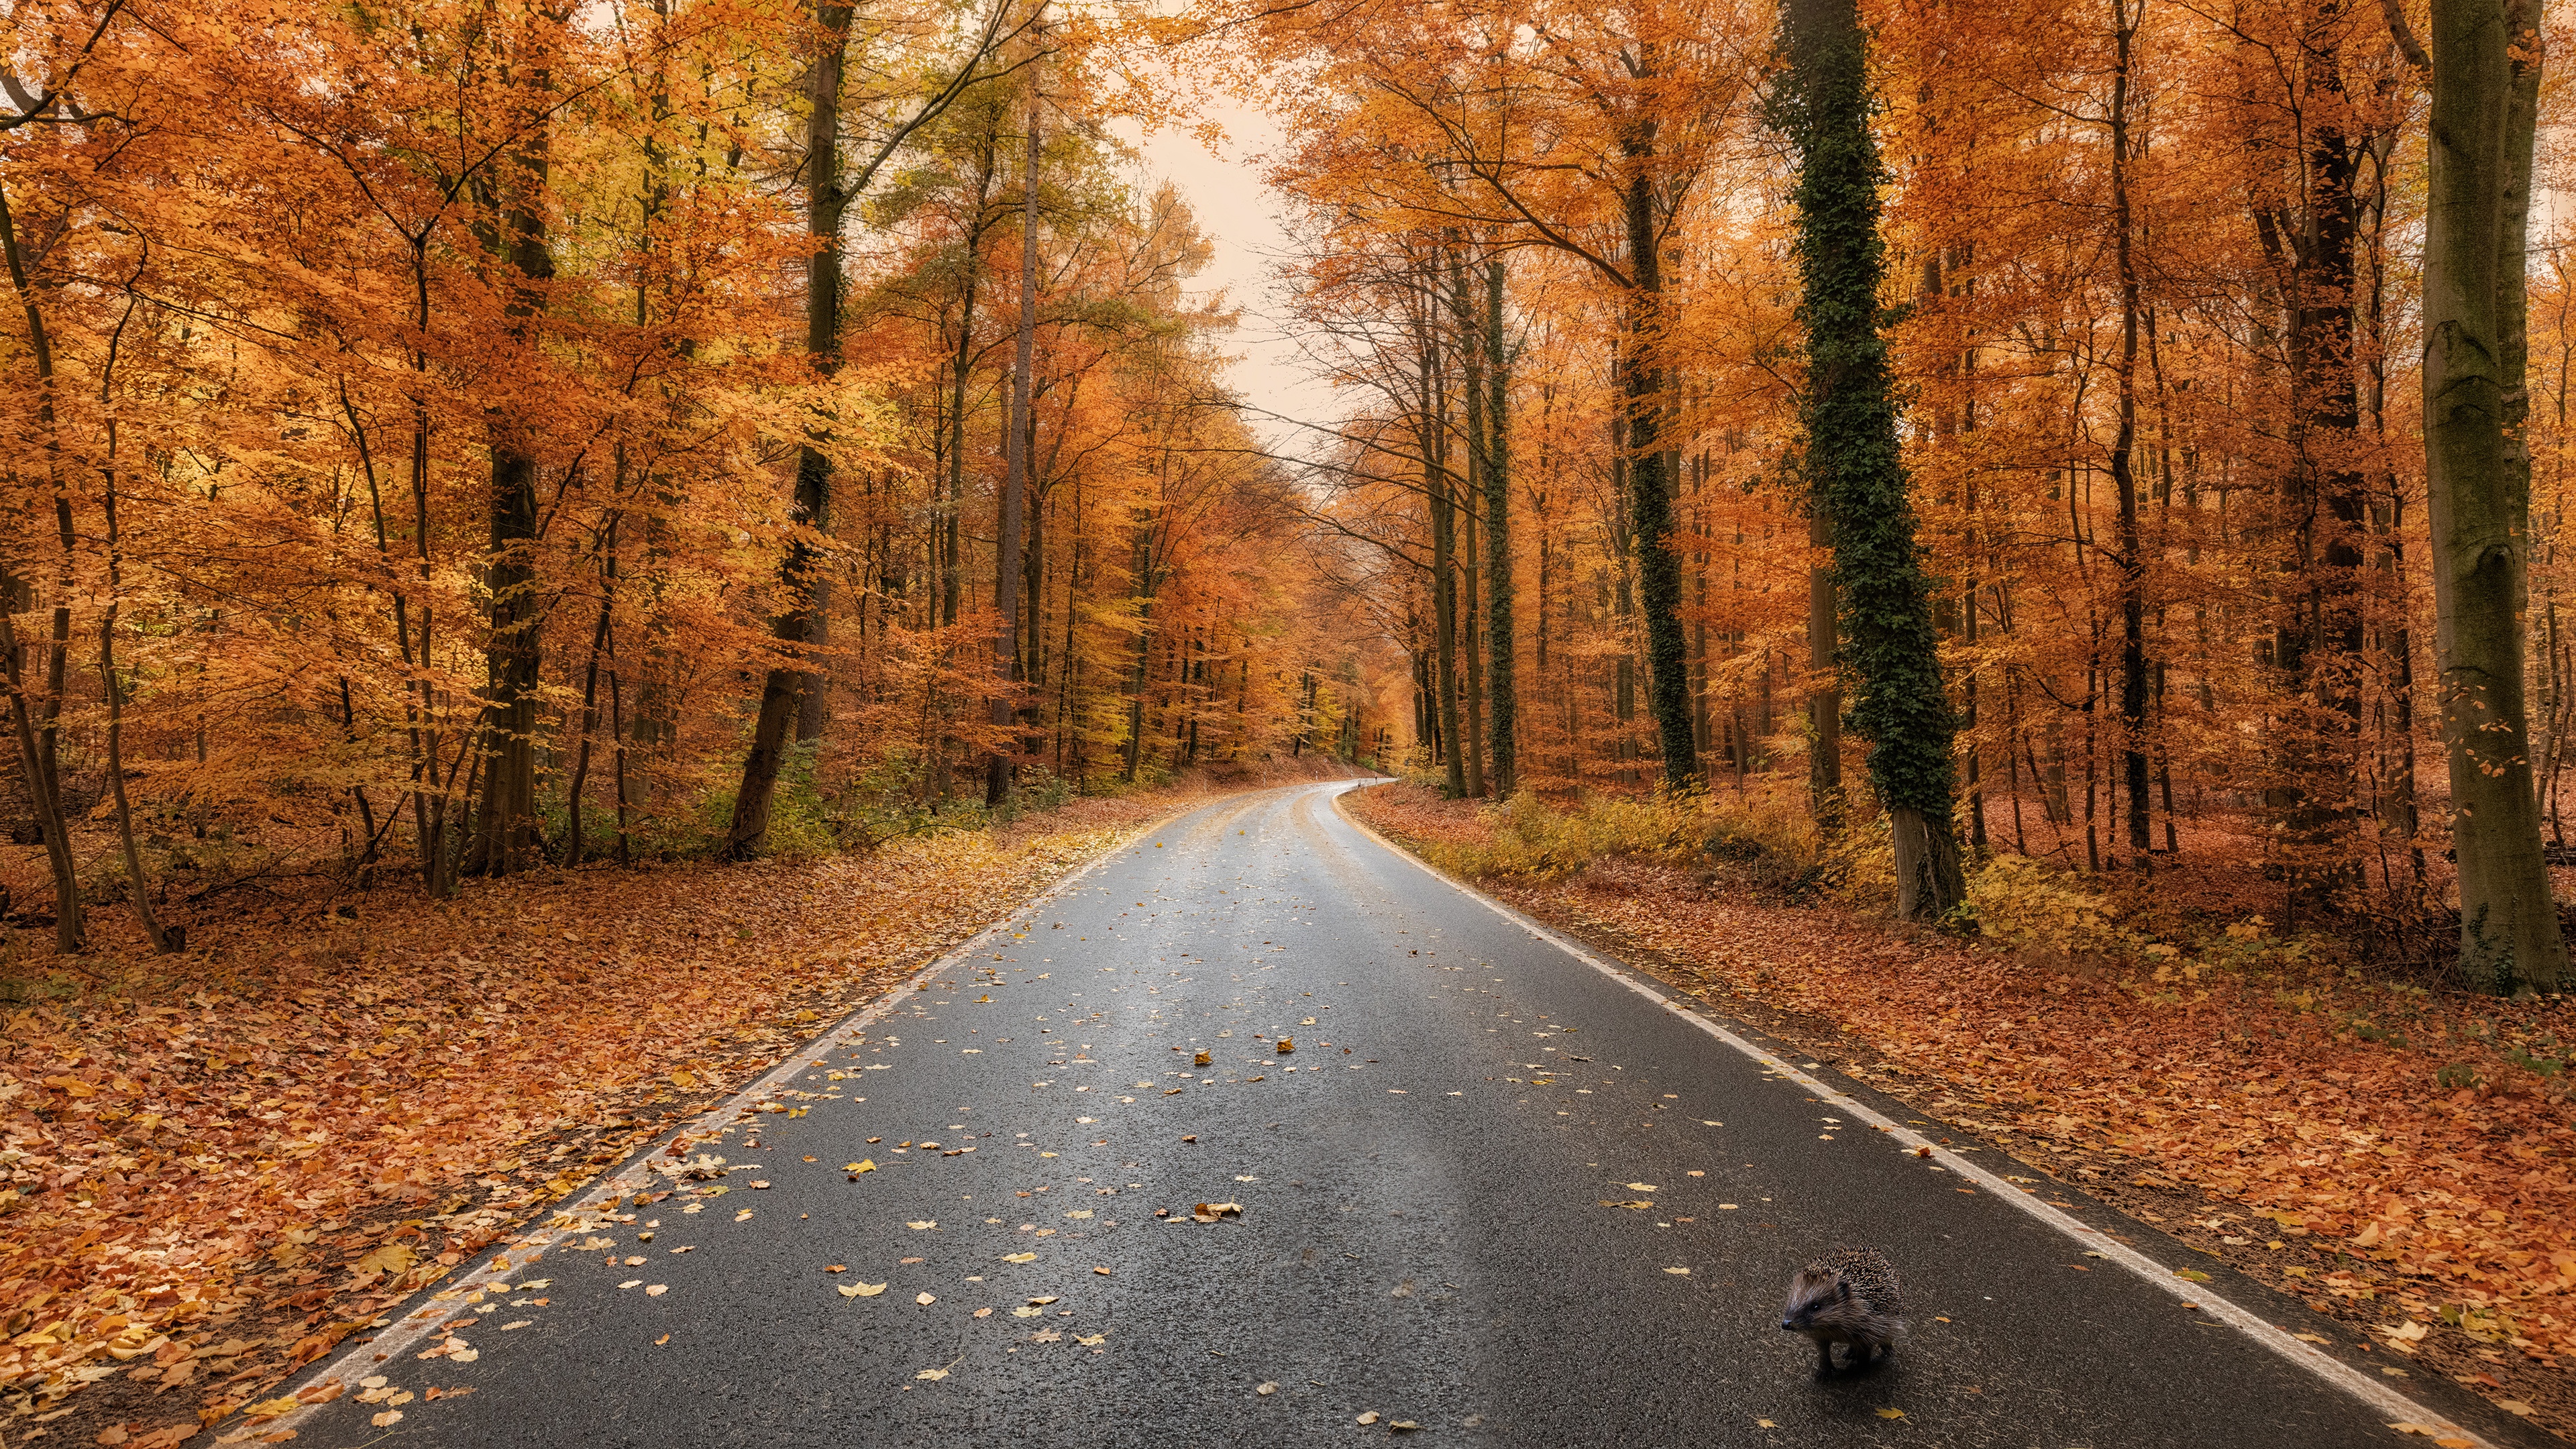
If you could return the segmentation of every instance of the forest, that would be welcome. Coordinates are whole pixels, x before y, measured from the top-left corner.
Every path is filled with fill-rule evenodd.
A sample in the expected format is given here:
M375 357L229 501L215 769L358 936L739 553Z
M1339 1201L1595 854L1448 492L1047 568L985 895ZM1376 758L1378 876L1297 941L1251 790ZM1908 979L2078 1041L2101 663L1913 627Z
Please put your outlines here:
M139 1354L184 1384L183 1322L274 1315L206 1425L552 1200L679 1108L712 1095L1178 802L1333 774L1400 777L1355 808L1441 865L1672 956L1743 950L1737 982L2036 1113L2048 1071L2082 1078L2047 1110L2114 1130L2148 1076L2344 1052L2328 1116L2402 1078L2423 1124L2392 1171L2526 1184L2437 1277L2486 1284L2451 1307L2553 1369L2574 1329L2495 1305L2576 1288L2560 1170L2524 1145L2565 1129L2562 886L2576 889L2576 548L2576 288L2563 9L2527 0L1735 0L1056 3L1052 0L8 0L0 49L0 1015L1 1408L32 1415ZM1208 280L1244 218L1207 215L1138 139L1177 136L1258 173L1282 234L1253 290ZM267 1227L430 1204L448 1250L371 1248L335 1290ZM2030 966L2118 994L2042 1048ZM2370 1204L2320 1179L2266 1202L2379 1244ZM1326 410L1245 383L1253 332L1284 345ZM261 1129L222 1116L224 1071L281 1084ZM2110 1065L2105 1023L2132 1011L2168 1066ZM2194 1139L2174 1101L2164 1166L2239 1151ZM142 1233L196 1266L138 1289ZM1919 950L1939 979L1841 980ZM1278 139L1243 160L1225 125L1252 115ZM462 1062L522 1079L480 1096Z
M1618 11L1210 4L1183 11L654 5L185 8L100 0L14 6L1 235L13 286L4 549L11 911L77 952L107 908L164 950L234 882L290 874L426 892L537 866L843 850L936 823L1287 753L1436 775L1451 797L1703 791L1887 836L1905 917L1956 911L1966 868L2005 852L2107 877L2199 862L2251 881L2279 924L2357 923L2367 951L2500 989L2556 984L2566 953L2545 900L2576 716L2557 598L2573 348L2538 11L2299 3L2196 7L1680 4ZM1286 139L1262 161L1292 238L1269 300L1339 411L1288 425L1228 382L1228 337L1248 300L1194 287L1211 233L1119 135L1213 125L1213 106L1259 107ZM2436 155L2439 57L2452 44L2477 144Z

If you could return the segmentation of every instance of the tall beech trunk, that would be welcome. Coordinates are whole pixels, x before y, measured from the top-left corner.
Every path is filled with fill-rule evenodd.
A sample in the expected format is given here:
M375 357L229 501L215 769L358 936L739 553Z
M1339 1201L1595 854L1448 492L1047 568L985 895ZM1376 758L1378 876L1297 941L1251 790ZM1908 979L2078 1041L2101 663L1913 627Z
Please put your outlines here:
M1445 390L1434 377L1438 364L1427 324L1419 330L1422 407L1421 441L1432 548L1431 559L1437 724L1445 767L1445 788L1451 798L1466 798L1469 787L1461 738L1456 640L1458 623L1454 509L1447 466ZM1436 305L1426 297L1425 307Z
M747 859L765 850L777 783L800 706L805 659L814 641L821 608L813 586L814 550L800 531L780 563L779 578L787 603L772 627L783 656L767 673L723 851L727 859ZM823 4L816 14L825 39L812 71L807 147L808 227L818 245L808 261L807 350L817 372L826 376L837 370L842 261L838 238L847 198L838 164L840 97L853 6ZM810 441L800 449L790 520L800 527L820 527L829 510L832 470L830 457Z
M1005 445L1006 474L999 503L996 558L994 663L996 686L990 704L990 722L997 731L1009 731L1015 720L1014 698L1023 678L1018 640L1026 503L1031 462L1031 430L1038 249L1038 187L1040 152L1040 102L1033 74L1029 96L1023 187L1020 299L1012 397ZM1017 745L1003 733L988 761L987 807L1000 806L1011 791Z
M1696 787L1698 772L1689 695L1686 640L1678 616L1682 593L1682 563L1672 544L1673 499L1664 437L1663 300L1658 226L1652 180L1657 141L1652 120L1630 120L1621 137L1623 177L1622 215L1629 268L1622 323L1622 399L1632 527L1645 636L1650 711L1656 723L1665 788L1678 792ZM1655 47L1641 46L1641 68L1650 83L1657 68Z
M542 858L543 844L536 817L535 778L544 607L537 566L539 511L535 423L523 413L495 409L487 418L491 459L486 578L490 612L486 654L487 673L479 742L483 787L468 869L505 876ZM549 307L547 285L556 275L547 235L545 188L550 164L551 122L539 119L529 134L500 219L501 241L515 276L506 310L514 346L531 352L537 347L534 320ZM555 37L541 39L532 86L540 95L550 88L548 55Z
M1941 681L1929 583L1923 573L1899 446L1886 345L1877 328L1885 252L1879 230L1881 170L1870 128L1864 41L1854 0L1789 0L1782 8L1783 42L1792 70L1783 109L1800 156L1797 246L1804 286L1799 310L1807 331L1806 465L1816 506L1831 523L1840 617L1857 686L1852 719L1869 741L1872 785L1890 816L1900 918L1939 918L1962 901L1964 889L1954 832L1953 716Z
M2423 381L2439 697L2451 790L2461 912L2462 975L2489 990L2557 989L2569 966L2543 854L2525 703L2523 613L2527 588L2530 458L2521 432L2527 412L2525 259L2540 69L2536 6L2528 0L2433 0L2428 204L2423 297Z
M2114 562L2119 570L2122 629L2120 700L2123 782L2128 840L2137 870L2146 870L2150 862L2150 772L2146 746L2148 682L2144 624L2144 569L2135 460L2137 436L2137 367L2140 342L2141 292L2134 252L2134 227L2130 188L2132 149L2129 117L2133 47L2142 0L2114 0L2116 62L2111 109L2111 181L2116 260L2121 300L2121 348L2117 369L2117 428L2109 459L2118 508Z
M1509 362L1504 343L1503 312L1506 265L1498 258L1487 261L1483 337L1489 391L1484 420L1485 455L1482 462L1486 524L1488 687L1490 703L1490 761L1496 797L1507 798L1517 789L1517 692L1514 669L1517 638L1508 497L1510 466L1508 419Z
M5 666L22 770L45 843L54 883L57 950L67 955L82 951L85 937L82 897L60 798L56 725L63 696L70 624L74 530L67 486L62 476L54 392L56 381L49 336L31 286L5 189L0 189L0 248L27 327L29 348L38 382L37 420L44 437L45 463L53 494L57 539L61 554L52 620L46 687L40 700L26 679L25 652L12 618L31 592L0 563L0 666Z

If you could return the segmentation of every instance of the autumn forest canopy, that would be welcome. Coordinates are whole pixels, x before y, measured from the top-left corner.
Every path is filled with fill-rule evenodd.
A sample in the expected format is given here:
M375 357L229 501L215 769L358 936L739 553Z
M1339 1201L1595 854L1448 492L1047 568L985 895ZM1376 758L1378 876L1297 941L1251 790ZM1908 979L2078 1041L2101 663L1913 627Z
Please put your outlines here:
M2212 880L2283 929L2326 928L2484 990L2556 985L2567 956L2549 892L2576 729L2576 639L2560 622L2576 295L2558 207L2567 86L2543 60L2562 17L2530 0L1956 3L1951 0L1119 4L191 0L20 0L9 5L1 124L0 661L6 661L0 911L72 952L127 936L170 950L241 881L293 872L447 897L469 878L638 859L823 853L1176 778L1321 757L1504 802L1664 794L1746 822L1789 818L1820 868L1875 882L1900 916L1966 920L1974 881L2002 858L2109 878ZM1225 295L1202 277L1227 227L1141 163L1132 138L1252 112L1280 138L1256 160L1287 229L1266 294ZM1328 414L1292 417L1234 380L1247 307L1330 389Z

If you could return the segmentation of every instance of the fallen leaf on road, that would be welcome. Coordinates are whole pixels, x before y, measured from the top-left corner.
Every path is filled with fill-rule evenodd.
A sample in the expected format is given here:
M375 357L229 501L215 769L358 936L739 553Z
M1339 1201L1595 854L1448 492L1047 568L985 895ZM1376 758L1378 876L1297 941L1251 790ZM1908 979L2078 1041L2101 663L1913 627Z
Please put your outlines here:
M1294 1051L1293 1038L1283 1037L1276 1042L1276 1051L1280 1054L1288 1054Z
M852 1174L864 1173L878 1170L872 1159L865 1159L849 1164L845 1167L845 1171Z
M1004 1255L1002 1261L1013 1263L1025 1263L1035 1261L1037 1255L1033 1252Z
M388 1427L403 1420L405 1416L401 1410L387 1410L373 1415L370 1421L373 1426L379 1428Z
M994 1311L990 1306L978 1308L972 1312L971 1317L979 1320L990 1316Z
M2326 1344L2332 1341L2324 1336L2307 1333L2301 1333L2293 1336L2300 1341L2317 1344Z
M501 1325L499 1331L512 1331L532 1325L535 1320L518 1320Z
M838 1290L844 1297L871 1297L883 1294L890 1285L886 1283L871 1284L856 1283L842 1286Z
M1600 1206L1638 1210L1651 1209L1655 1204L1650 1200L1617 1201L1600 1200Z
M927 1292L922 1292L915 1297L917 1304L927 1306L935 1302L935 1296Z
M302 1406L299 1400L291 1396L283 1396L247 1405L244 1412L247 1417L255 1419L276 1417L292 1411Z
M2197 1283L2206 1283L2212 1281L2209 1274L2196 1269L2184 1268L2173 1270L2173 1276Z
M1105 1342L1107 1334L1103 1333L1087 1336L1077 1336L1074 1341L1084 1346L1097 1347Z
M2525 1401L2507 1399L2498 1401L2496 1406L2515 1416L2529 1417L2535 1414L2535 1409Z
M1038 1317L1043 1315L1044 1309L1024 1306L1013 1309L1014 1316L1024 1318Z
M1205 1067L1212 1063L1212 1056L1209 1051L1201 1050L1195 1056L1193 1060L1195 1066Z
M1265 1382L1256 1386L1255 1393L1261 1396L1270 1396L1277 1392L1278 1386L1276 1382Z
M1691 1271L1688 1267L1680 1266L1666 1267L1663 1271L1673 1275L1688 1275Z
M1630 1190L1640 1192L1652 1192L1660 1189L1657 1185L1638 1182L1632 1182L1625 1184Z
M695 1250L695 1245L684 1245L669 1250L671 1255L679 1255L688 1253Z
M627 1257L624 1261L625 1266L640 1266L646 1261L646 1257L639 1255Z
M770 1188L771 1184L765 1180L755 1180L749 1184L751 1188L758 1190L765 1190Z
M1417 1430L1422 1427L1418 1422L1409 1420L1397 1420L1388 1425L1391 1431L1401 1432Z
M1361 1425L1372 1425L1378 1422L1380 1417L1377 1411L1364 1411L1356 1417L1356 1422Z
M648 1296L659 1297L668 1291L668 1285L656 1284L648 1286L645 1290Z
M1092 1270L1095 1275L1108 1276L1112 1276L1112 1269L1106 1266L1097 1266Z
M1074 1210L1066 1213L1066 1217L1070 1219L1091 1219L1094 1215L1092 1210Z
M906 1227L916 1230L923 1230L934 1229L937 1225L935 1220L923 1220L919 1221L908 1221Z
M750 1220L754 1215L754 1210L746 1208L738 1211L734 1221L741 1222Z
M916 1380L923 1380L932 1381L943 1380L948 1376L949 1370L945 1368L921 1370L915 1376Z
M1757 1426L1763 1428L1770 1429L1779 1427L1774 1421L1765 1418L1756 1420Z
M1193 1211L1194 1220L1204 1222L1214 1222L1225 1216L1240 1216L1242 1212L1241 1205L1232 1202L1211 1204L1202 1202L1195 1205Z
M629 1289L641 1285L643 1280L628 1280L617 1285L620 1290Z
M1887 1408L1883 1407L1875 1411L1878 1416L1884 1419L1894 1420L1905 1417L1905 1411L1898 1408Z

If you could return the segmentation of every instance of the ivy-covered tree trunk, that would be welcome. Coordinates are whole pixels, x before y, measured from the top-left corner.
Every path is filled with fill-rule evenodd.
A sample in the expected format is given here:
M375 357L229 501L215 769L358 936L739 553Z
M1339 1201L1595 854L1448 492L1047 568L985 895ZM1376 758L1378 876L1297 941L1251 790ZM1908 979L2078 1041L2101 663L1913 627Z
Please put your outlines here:
M2432 11L2429 185L2423 302L2423 389L2441 712L2452 796L2465 979L2496 991L2557 988L2569 965L2543 854L2525 698L2523 616L2526 602L2531 464L2521 430L2527 413L2525 251L2540 69L2537 5L2528 0L2435 0Z
M1805 408L1806 470L1815 508L1830 524L1846 662L1856 679L1851 722L1870 743L1871 784L1890 815L1901 918L1938 918L1960 902L1963 886L1953 825L1953 717L1940 676L1928 581L1922 569L1899 444L1886 345L1877 325L1885 249L1879 232L1881 168L1870 131L1864 44L1854 0L1785 0L1782 41L1791 69L1781 114L1801 161L1796 190L1809 370Z

